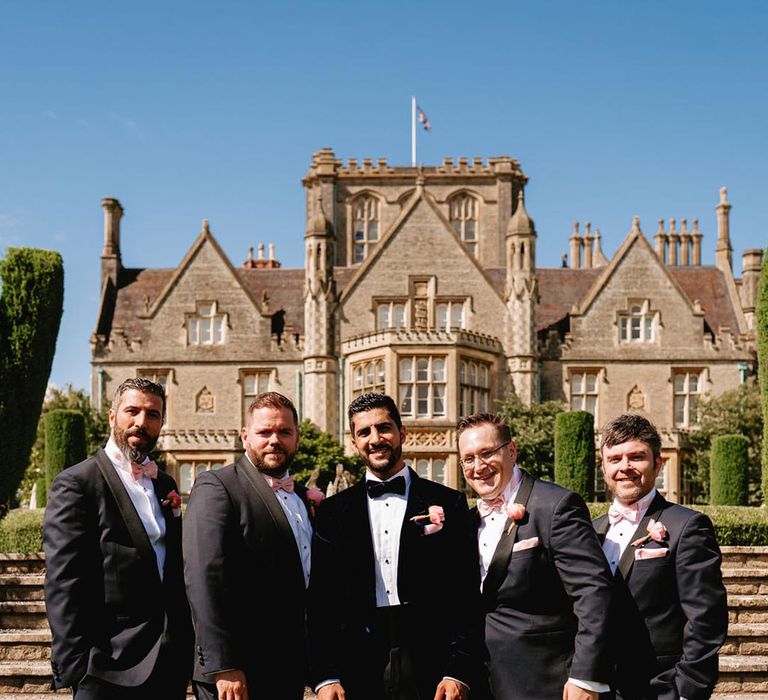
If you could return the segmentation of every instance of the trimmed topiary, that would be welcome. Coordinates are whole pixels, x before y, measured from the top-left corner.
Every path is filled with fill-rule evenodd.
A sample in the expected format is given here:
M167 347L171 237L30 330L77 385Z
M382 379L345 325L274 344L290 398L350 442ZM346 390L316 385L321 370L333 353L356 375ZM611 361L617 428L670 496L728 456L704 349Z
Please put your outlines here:
M763 418L762 483L763 504L768 503L768 447L768 396L768 249L764 250L756 307L756 325L758 365L758 382L760 387Z
M749 493L748 487L749 441L744 435L722 435L714 437L711 444L710 465L710 504L715 505L747 505Z
M594 497L595 461L594 416L587 411L573 411L557 414L555 424L555 482L562 486L579 494L587 501L591 501Z
M46 493L50 491L51 484L58 473L67 467L83 461L86 457L85 421L82 412L66 409L57 409L47 413L44 418L45 446Z

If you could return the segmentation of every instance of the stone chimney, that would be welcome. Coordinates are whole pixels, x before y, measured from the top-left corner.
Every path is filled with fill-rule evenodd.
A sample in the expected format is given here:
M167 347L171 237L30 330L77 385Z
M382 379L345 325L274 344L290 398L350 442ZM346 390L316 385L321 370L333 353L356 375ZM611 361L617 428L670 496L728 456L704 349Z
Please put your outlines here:
M732 271L732 250L729 233L729 220L731 205L727 200L727 188L723 187L720 190L720 201L716 207L717 217L717 242L715 251L716 255L716 266L722 270L728 269Z
M763 251L759 248L745 250L742 256L742 276L740 294L743 308L747 318L754 317L755 308L757 299L759 283L763 259Z
M101 259L102 265L101 284L103 288L105 282L108 278L116 288L118 277L121 266L120 243L120 221L124 211L118 199L106 197L101 200L101 205L104 211L104 244Z

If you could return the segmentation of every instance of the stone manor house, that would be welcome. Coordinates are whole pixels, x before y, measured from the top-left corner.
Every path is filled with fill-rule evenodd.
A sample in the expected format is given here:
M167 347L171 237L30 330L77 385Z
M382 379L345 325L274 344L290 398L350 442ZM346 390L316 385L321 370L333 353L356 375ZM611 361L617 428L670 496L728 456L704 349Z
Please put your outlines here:
M348 441L343 409L359 393L377 389L396 397L409 433L403 453L421 475L462 489L453 429L458 416L491 409L513 391L526 402L556 399L594 413L597 425L627 409L648 413L663 433L665 466L658 485L670 500L686 500L685 479L680 467L688 430L695 429L698 398L734 388L756 370L754 306L763 253L758 248L743 252L741 279L734 276L726 189L716 205L715 266L701 264L703 235L697 219L659 220L657 232L647 237L636 217L624 241L610 260L602 250L600 232L575 223L562 268L539 268L536 264L537 230L523 203L527 177L511 157L446 159L439 166L393 167L384 160L340 161L329 148L315 153L303 182L306 194L305 269L286 269L261 245L240 264L230 261L206 223L177 268L128 269L120 261L122 204L112 197L102 200L105 218L100 307L92 340L92 393L97 403L108 401L118 383L128 376L149 376L166 385L169 415L158 446L183 492L188 493L198 473L230 462L242 452L239 434L245 408L256 393L271 388L294 399L301 416Z

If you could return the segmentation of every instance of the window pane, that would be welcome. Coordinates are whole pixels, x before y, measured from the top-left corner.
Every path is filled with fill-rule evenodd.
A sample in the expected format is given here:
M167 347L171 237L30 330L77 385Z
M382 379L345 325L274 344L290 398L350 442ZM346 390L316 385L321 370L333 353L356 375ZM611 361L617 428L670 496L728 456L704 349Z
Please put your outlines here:
M192 486L192 465L188 463L184 463L180 465L180 483L179 485L182 493L190 493Z
M466 241L475 241L475 221L469 220L465 222L464 232L464 236Z
M373 384L374 372L374 368L372 363L367 363L365 366L365 382L367 386L371 386Z
M365 235L364 230L360 228L360 229L355 230L354 235L354 240L357 242L364 241L365 239Z
M418 358L416 361L416 381L428 381L429 377L428 369L429 367L429 363L428 359L424 358Z
M429 403L428 399L429 393L429 385L417 385L417 416L423 417L428 415L429 407Z
M593 414L593 416L596 412L596 406L597 396L585 396L585 410Z
M357 243L354 247L354 256L353 258L354 262L362 262L364 259L364 245Z
M399 392L400 413L405 416L413 416L412 403L413 385L401 385Z
M378 316L377 323L379 329L385 329L390 326L389 319L389 304L381 304L378 308Z
M429 461L426 459L417 459L416 462L416 471L419 476L425 478L429 478Z
M402 304L395 304L394 307L394 326L397 328L403 328L405 325L405 306Z
M199 463L195 465L195 475L196 477L208 470L208 464L204 463Z
M219 316L214 319L214 343L221 343L223 340L223 316Z
M377 383L381 385L385 384L385 366L383 361L378 361L376 364Z
M632 317L631 320L631 336L632 340L636 340L640 339L640 335L641 319L638 317Z
M359 389L363 387L363 383L362 366L356 366L353 371L353 386L355 389Z
M368 241L378 241L378 226L376 222L369 222L368 227Z
M212 339L212 319L202 319L200 323L201 327L201 342L204 344L210 344Z
M621 329L620 334L621 340L628 340L628 331L629 319L626 317L622 317L620 320L620 327Z
M463 306L459 304L453 304L451 307L451 327L457 329L463 327Z
M470 253L474 255L476 252L476 244L472 243L467 243L467 246L466 246Z
M243 386L243 390L245 394L256 394L256 375L252 374L244 375Z
M436 324L437 328L441 329L446 328L447 321L448 315L448 305L444 303L441 303L436 306Z
M434 358L432 364L432 377L433 381L445 381L445 361L441 358Z
M480 365L480 385L484 388L489 388L489 373L487 365Z
M212 316L214 312L213 309L213 304L207 303L209 304L198 304L198 314L201 316L208 317Z
M698 386L699 382L698 381L698 375L692 373L689 377L689 393L696 393L699 391Z
M645 340L649 341L653 339L653 318L648 316L644 318L645 326Z
M445 484L445 461L441 459L434 459L432 463L433 471L433 480L440 483Z
M689 395L689 424L696 425L698 424L698 398L695 394Z
M676 374L674 377L674 389L675 393L681 393L685 392L685 384L686 374Z
M679 426L685 425L685 396L675 396L674 401L674 416L675 424Z
M572 386L572 393L579 394L583 392L583 374L573 374L571 382Z
M597 391L597 374L586 374L586 392L593 393Z
M435 385L433 388L433 416L445 416L445 385Z
M479 394L478 411L483 412L488 412L488 393L482 390Z
M189 321L188 329L189 337L189 344L199 344L199 323L198 319L192 318Z
M582 402L583 396L572 396L571 401L571 410L582 410Z
M467 366L467 361L461 359L460 366L460 372L459 379L460 383L464 384L466 380Z
M401 382L405 382L412 381L412 358L404 358L399 361L399 378Z
M258 389L259 393L267 392L269 388L269 373L260 373L258 376Z
M477 385L477 364L474 362L469 362L469 384L473 385Z

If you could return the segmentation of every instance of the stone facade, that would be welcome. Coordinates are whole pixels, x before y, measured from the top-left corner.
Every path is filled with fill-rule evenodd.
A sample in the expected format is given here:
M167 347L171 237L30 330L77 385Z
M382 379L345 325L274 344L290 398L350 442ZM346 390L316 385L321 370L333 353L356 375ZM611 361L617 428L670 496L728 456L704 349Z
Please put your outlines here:
M340 162L329 148L315 153L304 181L306 196L305 269L286 269L262 248L236 269L219 247L207 223L176 269L125 269L120 261L120 224L124 209L116 199L104 199L105 238L102 256L102 302L92 343L93 395L103 402L126 376L154 376L168 388L168 418L160 442L168 466L186 493L198 472L231 461L242 449L238 435L249 397L269 387L293 398L303 416L348 442L342 418L348 401L364 391L381 390L397 398L409 433L404 452L422 475L461 487L453 425L462 414L492 408L512 391L528 402L555 398L594 412L598 424L626 409L647 412L663 432L666 463L662 488L673 501L681 498L680 456L688 429L695 429L696 401L705 393L721 394L755 372L754 307L762 251L745 252L742 279L733 277L727 196L723 189L717 208L716 266L701 266L702 235L695 220L689 233L686 222L660 224L651 244L636 221L611 261L602 252L600 232L576 225L569 241L571 256L561 269L536 268L536 229L523 204L527 179L518 162L508 157L451 161L432 167L391 167L384 161Z

